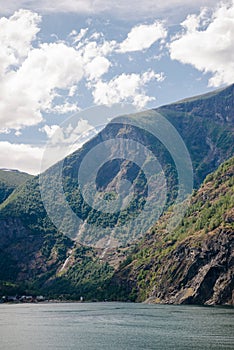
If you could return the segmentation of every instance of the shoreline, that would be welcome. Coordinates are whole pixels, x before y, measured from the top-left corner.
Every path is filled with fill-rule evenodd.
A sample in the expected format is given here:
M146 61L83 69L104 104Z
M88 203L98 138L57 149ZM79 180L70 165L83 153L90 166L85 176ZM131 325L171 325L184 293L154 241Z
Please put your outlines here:
M0 307L2 305L36 305L41 304L39 305L54 304L115 304L113 303L130 304L142 305L153 306L176 306L191 307L218 308L223 308L234 309L234 305L227 304L219 305L218 304L208 305L200 304L202 305L194 304L181 304L159 303L147 303L143 302L121 301L93 301L65 300L58 300L54 299L52 300L48 300L37 302L38 301L24 302L17 301L15 302L10 301L8 302L4 302L0 303Z

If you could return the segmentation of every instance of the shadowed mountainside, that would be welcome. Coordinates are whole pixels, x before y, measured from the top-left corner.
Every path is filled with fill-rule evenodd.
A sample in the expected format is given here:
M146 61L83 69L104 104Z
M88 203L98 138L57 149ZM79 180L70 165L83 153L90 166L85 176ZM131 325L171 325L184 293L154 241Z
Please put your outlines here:
M81 148L65 159L63 163L63 186L67 201L76 214L90 223L100 221L102 225L118 225L121 235L121 220L127 220L134 210L142 210L138 203L145 194L146 183L140 170L131 163L111 161L100 173L97 181L100 191L111 193L115 177L129 179L137 185L138 190L129 210L124 213L113 216L99 215L85 204L77 185L77 172L81 162L89 150L99 143L110 138L124 138L140 141L156 155L166 176L168 193L164 214L151 232L147 233L139 245L112 251L103 259L101 249L74 244L71 239L60 233L50 220L44 207L41 197L38 176L32 179L16 189L0 206L0 294L11 293L33 293L42 292L53 297L62 296L69 298L78 298L83 294L88 299L136 300L140 301L150 298L153 302L192 303L234 303L230 294L233 288L230 281L233 259L230 252L233 231L232 192L228 172L233 176L233 159L222 166L198 191L193 198L192 203L181 225L172 233L165 232L166 223L170 215L170 207L176 197L178 181L174 162L165 146L151 135L141 129L117 124L118 118ZM158 112L164 116L180 133L190 153L194 172L195 187L198 188L207 175L213 171L223 162L233 155L234 101L234 84L221 90L162 107L154 111L146 111L131 117L141 119L150 126L155 124ZM45 174L53 187L57 179L54 171L58 165L54 165ZM63 226L68 228L73 224L64 215ZM95 234L95 228L91 233L92 239ZM55 200L59 212L59 202ZM96 242L103 238L98 236ZM91 236L87 236L88 243Z

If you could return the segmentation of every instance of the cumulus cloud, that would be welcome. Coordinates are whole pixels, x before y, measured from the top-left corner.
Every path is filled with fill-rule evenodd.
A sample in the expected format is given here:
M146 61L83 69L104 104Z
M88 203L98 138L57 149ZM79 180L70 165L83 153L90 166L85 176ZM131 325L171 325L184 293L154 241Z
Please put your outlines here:
M148 102L154 99L154 98L147 95L144 89L146 84L152 80L156 80L159 82L163 81L164 77L162 73L156 73L152 70L141 74L126 74L124 73L111 79L109 82L99 81L93 86L88 86L93 89L94 102L99 105L103 104L107 105L111 105L116 103L125 102L130 102L134 104L137 108L143 108L146 104Z
M40 130L38 131L45 132L48 138L51 138L58 129L59 127L59 125L50 125L52 126L45 124L42 128L38 129Z
M91 60L85 67L86 74L88 78L88 79L93 80L99 79L101 76L108 72L110 65L111 67L111 63L108 59L104 57L98 56Z
M10 66L18 66L27 55L31 48L32 41L36 38L36 34L40 31L39 25L41 18L38 14L25 10L19 10L12 15L9 19L4 17L0 18L0 41L1 45L0 56L0 77L8 70Z
M59 127L55 132L51 130L47 129L48 135L49 133L51 138L53 133L54 137L54 142L46 147L41 146L37 146L29 144L12 143L7 141L0 141L0 163L6 168L12 169L16 169L35 175L40 173L45 170L52 165L61 160L65 157L73 152L83 144L73 141L75 142L64 142L64 135L62 131L59 139L60 129ZM72 136L75 138L75 135ZM11 155L9 158L9 154Z
M150 25L148 25L144 24L133 27L131 30L128 34L127 38L119 45L119 52L125 53L127 52L138 51L142 51L143 49L147 49L157 41L166 37L167 35L167 31L164 27L164 25L160 22L157 21Z
M38 147L27 144L19 144L11 143L3 140L0 144L0 164L4 164L4 168L14 169L18 169L27 172L31 174L38 174L40 171L40 163L44 150L42 147ZM11 155L9 158L9 154Z
M114 43L103 40L99 43L86 39L82 40L88 29L82 29L79 34L74 30L70 36L73 42L72 46L65 42L43 43L33 43L40 29L39 24L42 18L37 14L27 10L20 10L8 18L4 17L0 19L0 43L1 47L0 56L0 88L1 92L0 101L0 114L1 130L7 130L10 128L18 130L24 127L36 125L43 120L43 113L51 113L64 114L78 111L79 107L77 103L71 102L68 100L75 95L77 89L77 85L84 77L88 80L97 80L110 69L111 63L105 56L109 54L114 48ZM57 97L62 97L60 104ZM66 99L63 95L63 94L67 95Z
M66 102L62 104L58 104L51 107L46 110L47 112L51 112L57 114L65 114L73 112L74 113L80 111L80 107L76 104L78 103L72 103Z
M74 125L70 124L64 127L63 127L59 125L48 125L46 124L41 128L38 131L45 132L49 139L51 139L53 144L60 145L60 146L65 145L66 148L68 144L69 145L73 145L79 138L79 140L78 144L80 145L82 142L83 138L86 138L88 133L92 130L93 132L94 128L91 124L89 124L88 120L82 118L77 121L76 125Z
M217 87L223 84L233 83L234 69L234 2L233 0L227 3L221 3L212 14L208 16L207 12L203 10L199 15L189 15L182 24L183 28L183 32L170 43L169 47L170 51L170 55L173 60L177 60L185 64L189 64L193 66L197 69L205 73L210 73L213 75L209 80L209 85L212 86Z
M96 80L109 71L110 66L111 68L111 63L107 56L112 53L115 49L116 45L116 41L106 41L103 37L101 33L96 33L92 35L84 40L79 42L76 48L79 52L82 58L84 73L85 78L88 80ZM97 39L94 42L94 36Z
M3 128L5 127L1 128L0 129L0 134L8 134L12 131L8 128Z
M82 28L78 34L76 30L72 30L72 31L69 35L71 38L72 36L73 42L74 44L78 43L87 33L88 32L88 28Z
M38 48L31 50L26 58L18 70L12 70L6 74L0 83L1 91L1 97L0 112L1 124L5 127L17 129L26 126L36 125L43 119L42 112L49 111L53 111L53 101L57 94L56 89L68 89L81 80L83 76L83 68L82 59L78 52L73 48L68 46L63 43L53 43L49 44L45 43ZM66 104L63 108L74 111L78 109ZM57 105L57 112L59 112L59 108Z
M65 129L58 125L45 125L39 131L45 132L52 141L46 146L37 146L29 144L19 143L13 143L6 141L0 141L0 162L5 168L16 169L27 172L34 175L38 174L50 166L63 158L81 146L89 138L87 134L90 130L95 131L95 129L89 124L87 120L80 119L75 126L68 125ZM44 159L42 163L40 162Z
M109 104L121 101L130 101L139 106L144 106L153 98L146 95L144 88L153 78L160 82L161 74L152 73L147 81L143 78L149 74L123 74L104 82L103 77L115 63L110 59L116 60L117 55L121 55L127 52L137 51L149 48L155 41L165 38L167 32L160 21L149 25L144 24L133 27L126 38L122 43L118 43L114 40L105 40L103 33L93 33L89 37L87 28L81 29L79 33L75 30L68 34L68 42L56 40L52 43L40 42L37 37L41 17L37 14L28 10L20 10L8 18L0 18L0 45L2 49L0 53L0 119L2 132L13 128L19 133L22 128L36 125L43 121L46 115L53 113L60 114L65 114L79 111L79 101L76 101L76 97L79 93L78 88L79 83L84 80L92 91L95 103L105 103Z
M41 160L41 171L43 171L52 165L61 160L79 148L89 139L97 133L96 129L86 120L81 118L76 121L76 123L72 125L71 123L63 125L44 125L39 131L47 133L49 140L45 148L45 151Z

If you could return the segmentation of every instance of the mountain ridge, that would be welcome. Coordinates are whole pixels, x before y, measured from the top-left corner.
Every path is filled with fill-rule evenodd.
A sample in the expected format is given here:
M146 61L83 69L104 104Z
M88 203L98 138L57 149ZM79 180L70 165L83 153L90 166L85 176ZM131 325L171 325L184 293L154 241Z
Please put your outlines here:
M147 272L153 266L147 265L137 267L139 274L128 274L128 268L132 261L132 253L138 248L134 245L127 247L121 247L116 251L111 251L103 258L100 249L96 247L86 247L78 243L74 243L70 238L63 235L53 224L47 214L42 202L38 175L15 190L0 206L1 235L0 242L0 256L1 260L0 277L0 294L14 292L35 293L39 292L53 297L76 298L83 294L89 300L98 299L143 301L149 297L151 301L164 302L183 303L233 303L232 299L223 298L217 293L217 298L213 295L208 299L201 297L194 284L186 287L187 292L180 296L181 290L174 289L174 298L163 289L168 287L165 281L153 291L147 286L154 283L154 277ZM215 170L221 163L233 155L234 84L207 99L183 103L159 108L155 114L153 110L149 112L145 111L139 115L147 119L148 123L154 123L158 111L173 125L182 136L190 153L194 170L196 187L198 188L208 174ZM98 143L111 137L124 137L142 141L151 149L158 152L159 160L166 171L170 192L167 210L169 210L176 193L177 179L173 162L165 147L158 142L148 134L131 127L120 127L113 123L108 125L101 133L65 159L63 173L64 177L63 186L69 203L77 214L82 209L81 215L90 220L96 221L95 213L88 211L81 201L76 182L77 173L82 157ZM130 176L130 178L140 180L139 172L130 164L120 163L119 175ZM165 246L157 247L167 259L170 267L170 260L167 254L176 241L185 234L181 231L177 237L172 237L168 239ZM100 189L108 188L113 177L110 171L99 173L105 177L100 177L99 182ZM217 245L227 251L229 246L223 240L220 232ZM146 248L143 244L138 257L140 262ZM49 170L52 174L51 185L55 183L52 166ZM108 169L115 169L116 164L110 163ZM165 270L160 278L165 279L167 275ZM71 224L64 218L65 227ZM163 216L164 220L171 213L167 212ZM145 237L150 240L150 236L148 232ZM230 237L230 233L226 231L226 237ZM140 195L144 192L144 183ZM208 293L205 287L203 294ZM116 221L122 218L116 216ZM192 246L192 240L187 244ZM217 217L214 212L211 216ZM102 220L107 220L104 215Z
M33 176L25 172L20 171L16 169L12 169L2 168L0 170L0 204L4 202L11 194L14 190L28 180L32 179Z

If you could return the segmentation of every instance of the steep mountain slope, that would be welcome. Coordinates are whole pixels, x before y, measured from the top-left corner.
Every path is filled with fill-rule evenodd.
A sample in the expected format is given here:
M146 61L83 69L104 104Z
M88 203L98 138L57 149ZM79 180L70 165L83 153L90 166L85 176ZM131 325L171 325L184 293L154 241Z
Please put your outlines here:
M56 191L49 192L49 188L56 189L58 181L58 174L57 170L61 163L54 166L45 173L44 177L47 187L45 192L48 197L53 197L52 209L53 213L58 213L57 220L65 232L71 231L75 235L83 229L83 221L90 223L90 231L82 240L85 244L94 243L98 246L99 242L107 238L102 235L102 230L96 230L94 223L102 227L108 228L110 233L114 225L120 227L117 236L123 236L124 243L124 233L121 229L122 222L126 222L133 213L139 213L142 209L147 193L147 184L142 172L134 163L116 159L116 148L111 149L113 160L109 161L98 174L96 183L99 193L112 193L116 177L135 183L136 190L133 198L126 210L112 214L104 213L92 208L84 201L78 182L77 175L82 161L90 150L110 139L130 139L146 146L157 158L165 175L167 191L167 198L164 210L173 203L178 193L178 176L174 160L166 147L155 137L145 130L124 123L121 119L117 118L95 137L78 150L64 160L62 170L62 185L66 200L74 212L81 220L81 227L74 227L69 215L64 214L64 207ZM194 173L195 185L199 186L207 174L217 168L217 166L234 154L234 84L225 89L205 96L159 108L157 111L146 111L129 117L128 120L138 120L139 124L147 125L149 129L154 129L157 122L159 111L179 131L188 149L192 162ZM14 193L0 208L0 216L4 218L9 217L15 217L21 219L28 228L44 231L49 224L47 214L41 199L38 176ZM137 229L137 225L130 231L132 232Z
M112 280L113 270L108 261L116 267L118 260L123 259L128 250L121 248L114 258L109 256L105 259L100 259L101 253L99 249L81 246L62 234L53 224L50 220L45 209L41 196L38 176L18 188L0 205L0 293L19 291L41 292L55 296L64 295L77 298L82 294L91 299L111 298L129 300L141 300L154 295L151 288L154 284L154 274L149 273L151 266L150 264L143 273L140 266L133 266L132 274L128 263L134 258L130 254ZM166 176L168 192L165 210L171 206L177 194L178 180L174 162L169 152L161 142L145 131L128 125L118 124L118 119L112 122L104 130L78 150L64 160L63 165L63 187L67 202L78 216L90 223L98 223L111 230L113 223L119 225L119 234L122 235L121 228L121 221L127 220L132 214L132 207L137 212L141 210L142 203L138 200L144 198L146 191L146 184L141 172L133 163L113 160L100 172L97 181L97 185L100 191L111 193L115 177L121 177L136 183L137 190L130 208L124 214L110 215L102 215L86 205L80 192L77 180L77 173L82 160L91 149L105 140L119 138L132 139L142 143L156 155ZM189 150L193 164L196 187L202 182L205 176L233 154L234 85L210 95L163 107L154 111L148 111L131 117L141 119L151 127L155 126L158 111L172 123L181 134ZM186 237L187 233L176 231L172 237L167 237L167 243L164 242L164 235L158 235L158 242L154 249L158 252L161 248L163 257L171 249L179 238ZM148 249L147 239L152 243L156 238L150 233L137 252L136 258L139 263L145 255L144 248L152 257L152 261L157 261L158 255ZM60 201L54 196L54 211L59 213L64 228L70 229L72 223L66 215L61 214ZM49 169L44 175L51 187L56 187L57 179L56 170L60 163ZM102 237L97 234L94 226L93 230L83 241L89 243L91 237L98 244ZM165 215L157 227L164 226ZM160 300L165 301L170 297L165 294ZM135 267L140 271L140 276L134 271ZM144 281L147 274L146 285ZM181 302L177 297L176 301Z
M100 252L94 249L76 244L69 239L52 228L42 232L30 229L19 219L15 218L8 218L1 221L0 250L0 296L7 295L44 294L49 297L53 298L57 297L69 299L78 299L83 295L86 299L90 299L98 298L103 300L104 281L112 276L113 272L113 268L105 262L99 260Z
M17 170L4 169L0 169L0 204L4 202L4 201L14 190L15 189L22 184L33 177L33 176L23 172L21 172Z
M111 291L117 290L114 298L119 296L126 300L130 295L133 300L161 303L212 304L234 304L234 180L234 158L232 158L219 167L215 173L208 175L204 183L199 190L194 193L190 206L180 226L173 232L168 232L165 227L170 215L170 211L166 213L138 245L133 253L122 264L111 280L109 287Z
M209 93L204 95L198 96L165 106L159 108L158 111L169 119L172 124L176 127L186 144L190 153L193 162L195 186L198 187L205 178L207 174L213 171L226 159L232 156L234 150L233 146L234 122L234 83L226 88Z

